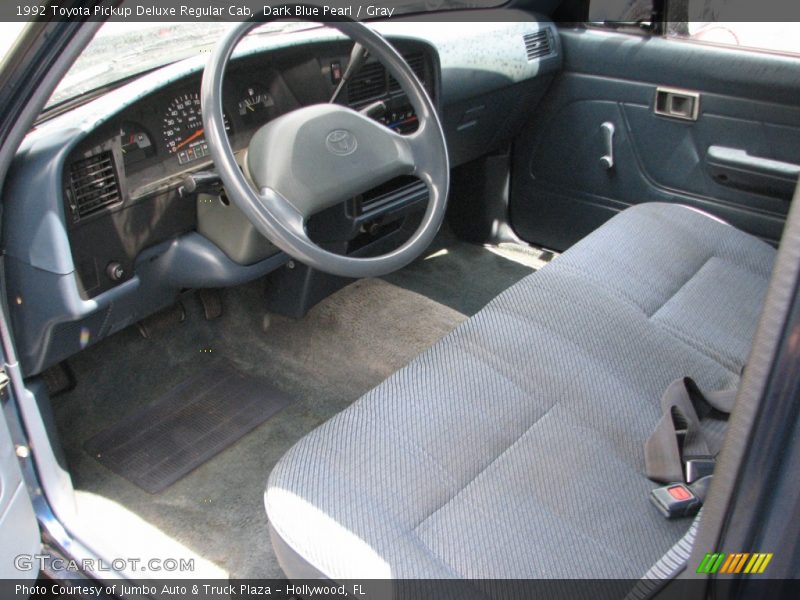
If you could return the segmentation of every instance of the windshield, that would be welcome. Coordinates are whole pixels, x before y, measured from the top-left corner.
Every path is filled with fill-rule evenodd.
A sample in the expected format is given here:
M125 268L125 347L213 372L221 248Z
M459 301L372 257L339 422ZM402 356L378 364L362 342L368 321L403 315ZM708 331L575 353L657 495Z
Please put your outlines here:
M107 23L103 25L90 43L62 80L47 103L49 107L137 74L211 50L226 30L236 23L205 23L165 22L161 23ZM276 22L263 25L254 31L255 35L268 34L319 26L309 22Z
M211 51L224 32L236 23L198 20L192 21L151 22L141 21L108 22L104 24L58 86L45 107L50 107L132 76L205 52ZM472 8L495 6L503 3L507 0L395 0L392 15L430 10L450 10L468 7ZM321 23L310 21L276 21L264 24L253 31L251 36L319 27ZM378 17L382 15L366 12L370 5L365 10L365 15ZM269 5L271 0L264 0L256 3L262 5ZM253 4L251 0L244 4Z
M24 22L0 22L0 58L4 59L6 55L14 44L27 24Z

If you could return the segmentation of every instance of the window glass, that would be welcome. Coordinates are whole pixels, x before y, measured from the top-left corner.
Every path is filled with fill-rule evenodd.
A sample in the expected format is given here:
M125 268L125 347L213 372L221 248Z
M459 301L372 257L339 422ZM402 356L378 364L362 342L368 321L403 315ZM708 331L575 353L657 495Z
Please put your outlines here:
M606 21L615 22L627 22L634 23L638 21L649 21L653 11L653 0L592 0L589 5L589 21L598 23Z
M5 58L5 57L19 36L26 25L24 22L0 22L0 61Z
M800 23L771 21L753 22L752 18L756 16L752 3L741 0L669 0L669 22L665 29L667 36L705 42L785 53L800 54ZM758 16L768 17L780 17L786 7L786 0L758 0Z

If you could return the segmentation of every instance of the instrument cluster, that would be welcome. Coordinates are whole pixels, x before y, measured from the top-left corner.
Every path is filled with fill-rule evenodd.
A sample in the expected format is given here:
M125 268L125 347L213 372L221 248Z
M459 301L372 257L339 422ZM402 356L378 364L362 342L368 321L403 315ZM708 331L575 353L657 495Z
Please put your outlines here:
M137 189L145 193L149 187L146 183L198 168L212 160L205 135L199 89L200 85L198 80L196 85L183 85L150 97L128 110L104 132L105 143L119 148L122 172L128 181L130 190L135 196ZM223 105L225 127L235 151L244 148L252 135L259 127L280 114L294 108L291 94L284 94L278 76L264 82L247 80L226 90Z
M89 136L73 153L73 162L107 154L114 170L119 188L119 203L123 203L178 190L187 173L212 168L212 159L203 122L201 99L201 72L168 84L133 102ZM350 50L350 44L335 43L294 49L271 55L268 62L260 55L232 62L227 73L221 99L225 126L233 151L239 153L246 149L254 133L265 124L302 106L330 101L342 78L342 67ZM381 113L371 117L400 133L408 133L417 128L416 118L397 84L383 66L373 61L368 63L348 81L343 94L337 101L361 111L365 106L380 104ZM416 74L430 85L431 77L423 50L403 48L404 55ZM115 203L114 208L102 206L96 210L112 210L122 205Z

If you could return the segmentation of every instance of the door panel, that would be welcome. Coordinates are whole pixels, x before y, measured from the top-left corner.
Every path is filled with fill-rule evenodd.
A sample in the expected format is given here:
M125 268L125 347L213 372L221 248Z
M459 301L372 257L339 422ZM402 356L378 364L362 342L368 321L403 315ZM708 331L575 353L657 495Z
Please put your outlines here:
M670 40L594 30L562 30L565 58L564 70L515 144L510 222L522 239L558 250L565 249L619 211L633 204L651 201L683 203L707 211L774 244L779 240L790 202L792 185L800 162L800 78L800 59ZM662 116L655 113L656 89L663 86L700 93L697 121ZM613 167L609 169L600 159L609 153L603 123L613 125Z
M22 555L33 555L40 551L40 535L37 522L28 492L23 480L3 412L0 409L0 579L35 579L38 575L38 569L18 570L15 566L15 557Z

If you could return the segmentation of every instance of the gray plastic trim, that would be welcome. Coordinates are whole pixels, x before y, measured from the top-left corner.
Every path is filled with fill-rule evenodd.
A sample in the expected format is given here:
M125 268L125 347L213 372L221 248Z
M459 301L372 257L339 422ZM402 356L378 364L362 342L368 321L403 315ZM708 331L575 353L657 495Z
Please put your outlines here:
M238 264L232 260L217 246L199 233L192 232L143 252L137 261L137 273L141 280L171 289L180 288L209 288L238 285L260 277L286 263L290 259L286 254L279 252L251 265Z
M223 202L221 198L206 194L199 194L197 200L197 232L218 247L235 263L243 265L250 265L265 259L280 251L258 232L237 207L229 203Z
M62 274L35 268L9 255L6 265L9 283L10 308L20 360L26 376L31 376L172 303L181 289L233 286L253 280L279 267L289 259L282 251L252 265L240 265L231 260L220 248L198 233L192 232L145 250L137 259L131 279L91 299L81 298L74 273Z

